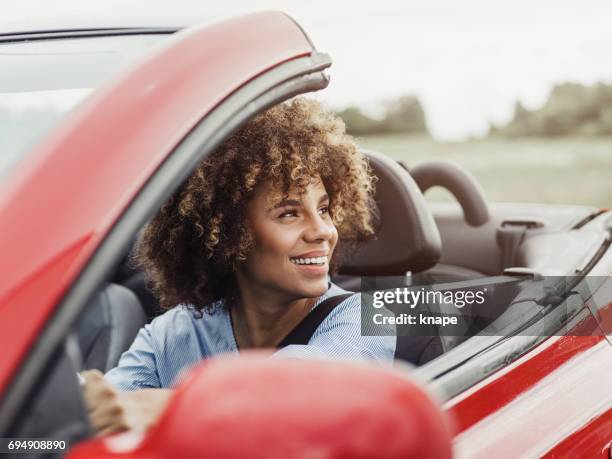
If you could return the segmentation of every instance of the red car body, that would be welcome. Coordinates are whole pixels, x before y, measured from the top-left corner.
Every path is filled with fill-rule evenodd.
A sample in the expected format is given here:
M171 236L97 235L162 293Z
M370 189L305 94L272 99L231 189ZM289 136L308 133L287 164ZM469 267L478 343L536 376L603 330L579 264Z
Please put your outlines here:
M289 17L279 13L261 13L179 33L139 65L96 92L65 119L6 179L0 195L0 244L3 261L0 265L0 399L5 405L32 355L43 353L41 335L55 321L63 320L58 310L84 272L126 211L151 179L188 135L206 118L218 113L237 91L282 66L310 57L312 69L325 67L306 35ZM609 458L612 435L612 347L600 328L609 326L612 306L609 283L599 289L597 317L585 311L576 325L601 331L589 337L570 332L563 336L550 337L524 352L517 349L516 359L445 402L444 408L455 425L454 449L456 457L561 457L572 456ZM103 444L94 442L82 450L76 449L70 457L110 457ZM608 276L612 271L612 255L609 250L600 263ZM143 457L136 450L118 457ZM309 70L291 70L295 79Z

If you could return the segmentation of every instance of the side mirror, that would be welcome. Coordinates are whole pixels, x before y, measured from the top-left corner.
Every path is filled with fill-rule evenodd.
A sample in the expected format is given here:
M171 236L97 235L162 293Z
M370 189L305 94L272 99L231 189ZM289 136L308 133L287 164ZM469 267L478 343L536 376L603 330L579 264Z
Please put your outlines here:
M125 452L131 458L232 458L237 457L264 458L401 458L442 459L451 457L451 434L448 421L439 407L417 383L399 372L371 366L335 361L310 361L286 360L253 355L212 360L195 369L181 386L158 424L136 445ZM100 448L100 457L108 455L110 448ZM92 448L88 448L88 458L96 457ZM103 443L111 445L111 437Z

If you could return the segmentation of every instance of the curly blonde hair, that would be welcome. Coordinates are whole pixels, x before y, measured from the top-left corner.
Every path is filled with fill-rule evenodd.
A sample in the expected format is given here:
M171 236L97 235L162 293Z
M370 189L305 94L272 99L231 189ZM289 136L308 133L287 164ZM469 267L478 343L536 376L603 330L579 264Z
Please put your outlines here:
M144 271L149 286L157 298L161 307L166 309L181 304L200 310L208 308L219 299L228 299L237 295L234 274L238 265L246 259L254 242L246 220L246 208L258 185L268 181L275 184L279 200L287 196L290 189L302 193L313 179L320 178L330 198L330 215L339 233L339 242L330 263L331 272L336 272L344 251L358 242L369 239L374 234L372 221L374 178L366 158L360 153L353 139L345 133L345 123L315 100L298 98L278 105L255 117L229 137L215 152L205 159L163 206L141 233L136 246L135 260Z

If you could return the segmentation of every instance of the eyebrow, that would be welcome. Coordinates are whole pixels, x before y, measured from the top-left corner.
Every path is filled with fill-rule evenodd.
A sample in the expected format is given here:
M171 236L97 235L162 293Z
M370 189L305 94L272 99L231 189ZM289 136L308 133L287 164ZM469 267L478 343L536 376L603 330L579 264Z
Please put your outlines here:
M276 209L288 206L294 206L298 207L302 205L302 202L298 200L292 199L285 199L280 202L271 208L270 207L270 211L276 210ZM327 193L323 194L319 200L319 204L330 199Z

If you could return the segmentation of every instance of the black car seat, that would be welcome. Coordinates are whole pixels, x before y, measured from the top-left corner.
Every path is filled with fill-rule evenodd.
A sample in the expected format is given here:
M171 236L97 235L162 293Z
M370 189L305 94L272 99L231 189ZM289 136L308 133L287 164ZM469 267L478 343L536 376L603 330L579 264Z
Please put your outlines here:
M408 172L389 157L370 151L364 151L377 178L375 199L378 209L376 239L364 243L343 263L338 276L334 276L333 281L347 290L362 291L362 276L376 276L377 289L393 288L414 285L414 274L428 270L437 263L441 255L441 239L438 229L421 191ZM440 336L436 327L431 327L431 336L414 336L408 327L398 327L396 358L420 365L440 355L448 348L447 337ZM392 310L396 315L401 311Z
M113 283L126 287L136 294L149 320L154 318L157 315L162 312L158 307L158 303L154 296L147 286L144 274L142 270L136 266L132 259L132 255L136 242L136 237L132 244L132 250L126 254L112 280Z
M375 199L378 209L376 239L363 244L342 265L340 274L345 276L341 282L347 288L350 281L348 276L405 276L407 272L419 272L427 270L436 264L440 258L442 247L439 231L422 193L408 172L391 158L372 151L362 151L367 157L374 174L377 178Z
M123 286L111 283L99 292L87 306L76 327L76 332L81 351L83 362L83 369L96 369L105 372L116 366L122 353L129 348L140 328L147 324L147 317L138 299L134 293Z

